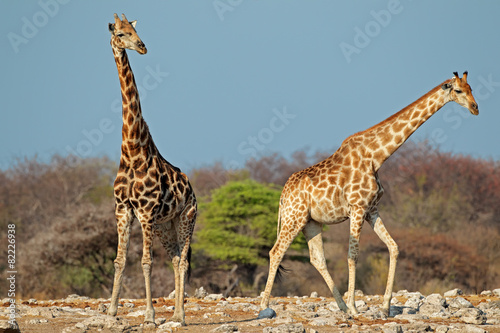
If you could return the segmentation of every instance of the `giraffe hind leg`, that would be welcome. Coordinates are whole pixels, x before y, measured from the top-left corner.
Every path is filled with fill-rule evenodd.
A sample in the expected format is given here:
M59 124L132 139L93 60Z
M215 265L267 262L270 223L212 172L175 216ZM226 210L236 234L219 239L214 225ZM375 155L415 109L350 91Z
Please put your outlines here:
M179 218L157 225L155 231L172 262L174 271L175 289L175 306L174 313L170 321L178 322L185 326L184 297L185 282L191 272L190 262L191 260L191 248L190 244L196 216L192 211L197 209L192 207L187 209L185 214L181 214Z
M185 325L184 297L185 283L190 274L191 240L194 229L197 211L196 204L194 201L193 203L185 208L179 217L178 222L175 227L177 237L176 241L178 257L178 261L173 259L174 266L176 291L175 289L175 308L171 321L179 322L183 325Z
M333 295L339 307L343 311L347 313L348 309L337 288L327 268L322 238L322 226L317 222L312 220L304 227L303 232L306 238L308 244L310 255L310 262L318 271L324 279Z
M174 272L174 280L175 302L177 302L178 296L177 294L179 289L179 279L178 268L180 259L179 256L179 252L177 244L177 235L174 227L173 226L174 221L171 220L160 224L155 225L155 233L160 241L172 263ZM175 303L175 308L177 308L177 303Z

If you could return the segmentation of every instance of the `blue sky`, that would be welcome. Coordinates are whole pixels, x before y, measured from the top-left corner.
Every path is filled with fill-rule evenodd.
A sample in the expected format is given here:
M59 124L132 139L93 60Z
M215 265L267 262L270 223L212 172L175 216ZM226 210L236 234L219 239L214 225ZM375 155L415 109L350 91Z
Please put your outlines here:
M485 158L500 159L498 132L500 96L500 1L292 1L215 0L199 1L89 1L41 0L37 1L1 1L0 10L4 15L0 25L0 56L3 64L0 79L3 118L0 124L0 167L6 168L17 158L27 156L47 160L54 154L66 155L71 152L83 157L107 155L118 162L121 142L121 113L119 81L109 41L108 23L113 21L113 13L125 13L129 20L138 20L137 31L149 50L146 55L128 51L132 68L140 88L143 113L158 148L169 161L187 171L219 160L229 167L242 166L249 157L274 152L287 156L299 149L333 151L348 136L382 121L452 76L452 72L469 70L469 81L479 105L480 114L476 118L455 104L447 104L411 137L415 140L427 139L444 150Z

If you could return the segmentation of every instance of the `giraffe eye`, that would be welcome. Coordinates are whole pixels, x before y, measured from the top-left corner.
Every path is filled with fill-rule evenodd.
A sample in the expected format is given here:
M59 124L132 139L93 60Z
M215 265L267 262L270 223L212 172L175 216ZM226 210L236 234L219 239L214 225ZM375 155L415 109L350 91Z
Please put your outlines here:
M116 36L120 38L125 36L124 35L123 33L122 33L117 33Z
M457 89L453 90L458 94L462 93L462 90Z

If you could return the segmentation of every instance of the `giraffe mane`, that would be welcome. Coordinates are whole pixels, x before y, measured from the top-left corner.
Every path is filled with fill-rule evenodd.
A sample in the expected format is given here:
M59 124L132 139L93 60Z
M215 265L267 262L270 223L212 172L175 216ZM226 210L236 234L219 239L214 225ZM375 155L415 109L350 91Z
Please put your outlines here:
M358 132L350 136L343 141L342 145L351 139L359 135L363 135L366 133L386 124L391 122L402 114L410 108L413 108L416 104L420 103L421 100L426 99L440 89L442 89L441 87L446 84L448 84L454 79L448 79L425 94L418 99L397 112L386 119L367 129L363 131Z

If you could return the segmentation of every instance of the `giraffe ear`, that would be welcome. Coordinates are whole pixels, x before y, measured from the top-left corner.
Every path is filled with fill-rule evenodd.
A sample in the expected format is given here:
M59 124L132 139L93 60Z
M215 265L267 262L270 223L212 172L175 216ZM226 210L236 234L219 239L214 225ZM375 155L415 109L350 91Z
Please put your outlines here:
M109 31L112 33L114 32L115 28L115 24L113 23L109 23L108 26Z
M129 22L132 26L132 27L136 28L135 27L137 23L137 20L136 20Z
M442 84L441 88L444 90L450 89L452 87L450 83L445 83L443 84Z

